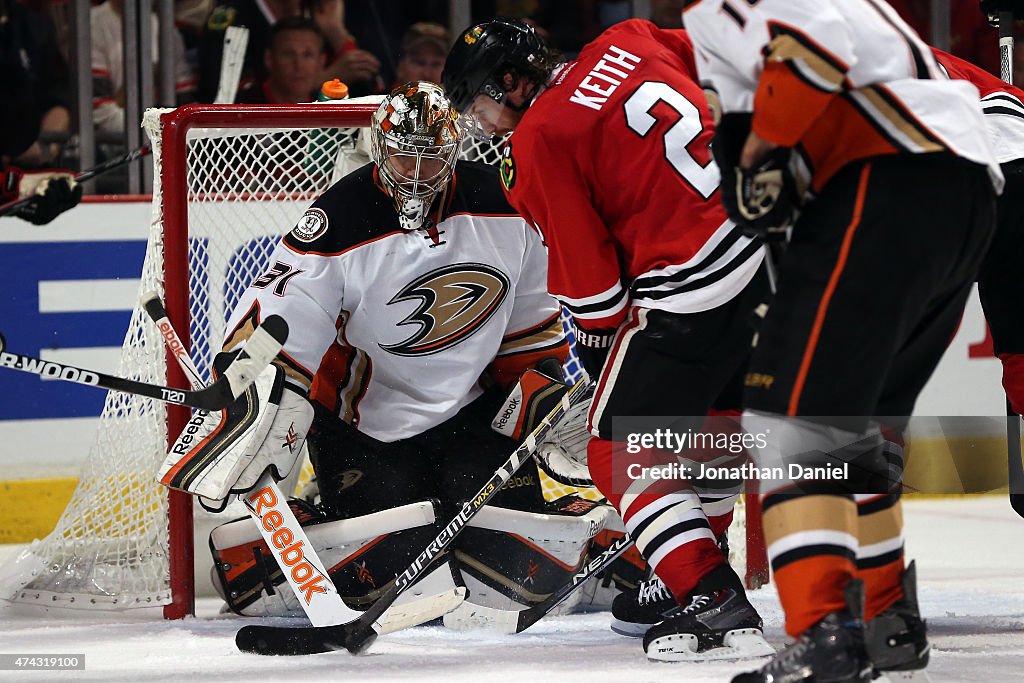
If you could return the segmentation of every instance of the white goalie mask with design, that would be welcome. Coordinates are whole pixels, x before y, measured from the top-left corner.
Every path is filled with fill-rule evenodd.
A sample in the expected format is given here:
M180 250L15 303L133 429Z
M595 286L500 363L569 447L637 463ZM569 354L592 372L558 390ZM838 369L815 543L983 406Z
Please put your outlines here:
M420 81L405 84L393 90L374 114L371 126L371 155L378 168L380 180L393 199L402 229L411 231L425 227L425 219L435 197L443 191L453 176L455 162L460 150L462 135L457 115L441 88L431 82Z

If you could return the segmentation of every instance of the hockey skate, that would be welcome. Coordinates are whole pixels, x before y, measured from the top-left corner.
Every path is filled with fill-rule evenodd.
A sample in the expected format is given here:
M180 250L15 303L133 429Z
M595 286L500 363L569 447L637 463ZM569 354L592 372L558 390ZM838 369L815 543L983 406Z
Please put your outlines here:
M616 596L612 604L612 617L611 629L615 632L628 637L642 637L653 626L679 613L683 609L662 581L657 576L642 581L635 589L624 591Z
M915 562L911 562L905 570L901 579L904 597L865 624L865 640L867 649L876 672L910 672L924 669L928 664L930 648L927 638L926 622L921 618L917 599L916 572Z
M699 661L741 659L768 656L775 653L774 648L763 638L762 619L748 601L740 579L728 564L722 564L702 578L689 597L689 603L676 614L649 629L644 637L644 649L649 659L660 661Z
M873 673L864 638L863 607L863 583L858 580L851 580L846 589L847 609L831 613L806 630L798 639L759 670L740 674L732 679L732 683L858 683L871 681Z

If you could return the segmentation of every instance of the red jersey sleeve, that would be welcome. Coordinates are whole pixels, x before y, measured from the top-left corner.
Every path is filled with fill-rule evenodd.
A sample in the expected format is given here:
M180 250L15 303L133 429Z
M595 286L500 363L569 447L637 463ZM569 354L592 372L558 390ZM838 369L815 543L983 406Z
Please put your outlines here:
M580 328L590 331L617 327L625 317L629 301L629 293L622 281L619 259L611 234L593 205L593 195L578 155L567 154L545 155L543 151L557 141L548 141L541 132L518 142L514 134L505 150L502 171L502 181L510 203L540 234L548 251L548 290L567 308Z

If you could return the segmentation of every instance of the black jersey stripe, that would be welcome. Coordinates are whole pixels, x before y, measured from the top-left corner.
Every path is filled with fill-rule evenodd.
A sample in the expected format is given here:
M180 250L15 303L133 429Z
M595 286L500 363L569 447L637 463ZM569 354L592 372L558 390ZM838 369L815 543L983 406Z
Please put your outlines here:
M1024 112L1013 108L997 106L991 107L983 107L983 114L994 114L1016 116L1014 117L1024 118Z
M821 556L839 557L848 560L852 563L856 562L855 551L845 546L823 543L818 543L799 547L785 552L772 559L772 571L776 573L786 566L801 560Z
M634 280L631 289L635 291L645 289L654 288L665 284L684 281L693 275L701 272L716 262L743 237L740 228L734 227L698 264L664 275L652 275L640 276Z
M574 305L567 302L563 299L560 300L563 305L568 310L574 315L582 315L602 312L608 310L618 310L622 301L628 294L628 290L624 288L620 288L616 293L600 301L583 305Z
M684 283L670 289L660 290L652 290L645 288L638 288L634 290L634 298L661 300L671 297L700 290L715 284L732 274L762 248L761 242L754 241L748 245L734 258L717 270L704 277Z
M933 79L926 59L913 38L908 34L888 15L884 9L879 6L877 0L867 0L868 3L903 39L911 53L915 68L915 77L918 79Z

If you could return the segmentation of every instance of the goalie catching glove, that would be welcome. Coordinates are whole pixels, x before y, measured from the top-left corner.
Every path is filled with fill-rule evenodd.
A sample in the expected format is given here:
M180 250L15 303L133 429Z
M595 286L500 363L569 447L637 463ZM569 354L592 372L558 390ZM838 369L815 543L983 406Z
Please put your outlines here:
M307 432L313 419L313 407L300 392L285 381L284 369L273 364L267 367L240 398L220 412L196 412L175 441L159 473L159 481L166 486L198 496L205 507L212 510L223 509L228 494L251 490L267 470L277 482L288 475L300 457ZM232 358L233 354L221 353L215 362L215 369Z
M591 436L587 428L587 418L595 389L591 386L581 400L572 406L560 420L554 424L535 451L535 457L541 469L550 477L561 484L579 487L593 486L587 465L587 445ZM528 436L558 403L567 390L565 384L537 370L529 369L520 378L492 423L493 430L519 441Z

